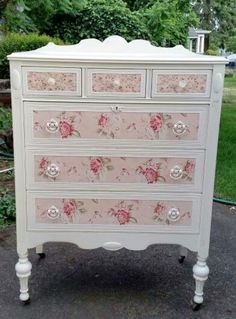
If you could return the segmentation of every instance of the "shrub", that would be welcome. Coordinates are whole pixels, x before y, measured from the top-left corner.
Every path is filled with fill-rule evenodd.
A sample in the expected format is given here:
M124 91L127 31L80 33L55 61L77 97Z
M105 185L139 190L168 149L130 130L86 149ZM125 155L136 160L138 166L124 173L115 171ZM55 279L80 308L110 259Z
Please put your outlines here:
M14 221L15 219L15 198L11 195L6 192L8 191L3 191L0 197L0 226L5 225L3 224L8 224Z
M148 39L150 38L149 34L140 14L136 12L131 12L124 2L120 0L91 0L79 10L69 14L56 14L51 21L51 27L45 32L52 36L56 36L69 43L76 43L85 38L96 38L102 40L113 34L122 36L128 41L139 38Z
M49 42L53 42L56 44L60 44L64 43L61 40L44 35L39 35L34 33L28 34L22 34L13 33L6 35L0 43L0 78L9 78L9 62L6 56L14 52L18 52L32 50L36 49L45 45Z
M213 56L217 55L217 51L209 48L206 52L207 55L212 55Z

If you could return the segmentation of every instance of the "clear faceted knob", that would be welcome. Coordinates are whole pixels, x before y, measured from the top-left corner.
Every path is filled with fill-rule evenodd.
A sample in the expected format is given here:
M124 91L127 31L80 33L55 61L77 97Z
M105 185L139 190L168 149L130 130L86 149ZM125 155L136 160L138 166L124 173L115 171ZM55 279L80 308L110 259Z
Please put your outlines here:
M183 174L183 170L178 166L177 165L173 167L170 171L170 177L174 179L179 179L181 178Z
M53 178L58 176L60 171L59 167L55 164L53 163L49 165L46 170L46 174L50 177L54 177Z
M49 77L47 81L48 84L50 85L54 85L56 82L57 81L53 78L51 77Z
M51 206L47 211L47 216L52 219L55 219L59 217L60 215L59 209L55 206Z
M179 220L180 216L180 211L176 208L171 208L168 213L167 216L168 220L173 221L174 221L174 222Z
M58 131L58 128L59 126L57 121L53 119L51 119L48 123L47 121L46 127L47 131L51 133L54 133Z
M119 88L121 84L120 80L118 79L114 79L112 82L113 89L114 88Z
M173 131L175 134L180 135L184 134L185 133L187 129L187 125L181 121L178 121L178 122L174 124Z
M180 88L185 88L187 84L187 82L183 80L180 80L179 83L178 83Z

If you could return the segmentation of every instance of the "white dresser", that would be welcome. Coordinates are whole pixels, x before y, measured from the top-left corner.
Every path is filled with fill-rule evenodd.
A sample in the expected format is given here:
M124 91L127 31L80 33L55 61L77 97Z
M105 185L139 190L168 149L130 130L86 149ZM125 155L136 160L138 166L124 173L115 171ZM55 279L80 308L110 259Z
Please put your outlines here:
M176 244L180 246L180 263L184 260L188 249L197 252L197 261L193 268L196 287L192 305L196 310L203 301L203 286L209 272L206 260L208 256L215 166L224 72L225 58L195 55L180 45L173 48L158 48L143 40L137 40L127 43L122 37L112 36L101 42L95 39L85 40L76 45L66 46L57 46L51 43L38 50L10 55L15 162L17 220L17 250L20 257L15 269L20 281L20 301L29 302L28 281L31 271L31 264L27 257L27 249L36 247L37 254L43 257L43 243L61 241L75 243L81 248L90 249L101 247L113 251L125 247L131 250L142 250L150 245L159 243Z

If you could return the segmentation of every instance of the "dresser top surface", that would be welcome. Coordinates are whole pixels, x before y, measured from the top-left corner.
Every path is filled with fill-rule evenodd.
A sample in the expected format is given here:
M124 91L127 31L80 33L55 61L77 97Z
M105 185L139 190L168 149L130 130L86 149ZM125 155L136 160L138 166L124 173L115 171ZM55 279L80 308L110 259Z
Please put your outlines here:
M187 49L180 45L170 48L158 47L151 45L150 41L142 40L135 40L128 42L123 38L119 36L110 36L102 42L96 39L88 39L80 41L78 44L72 45L57 45L50 42L45 46L35 50L24 52L16 52L8 56L8 60L42 60L65 61L80 61L84 62L86 61L90 62L97 61L110 61L114 62L118 61L123 62L130 61L154 63L164 62L181 63L186 62L215 64L216 63L224 64L228 61L223 57L202 55L191 52Z

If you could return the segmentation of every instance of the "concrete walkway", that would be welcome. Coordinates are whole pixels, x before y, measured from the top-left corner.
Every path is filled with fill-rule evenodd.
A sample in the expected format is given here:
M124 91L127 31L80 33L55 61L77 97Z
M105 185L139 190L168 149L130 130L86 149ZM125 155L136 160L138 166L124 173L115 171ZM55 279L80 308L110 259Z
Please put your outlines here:
M192 276L192 266L195 261L195 253L190 253L184 264L180 265L177 261L178 251L175 246L163 245L154 245L143 251L135 252L124 250L113 252L108 252L102 249L98 249L91 251L82 250L71 244L45 244L46 258L40 261L34 251L30 251L30 259L33 265L33 269L30 284L31 305L22 306L18 300L18 281L15 275L14 268L17 258L15 250L15 231L13 227L0 233L0 319L90 319L196 319L236 319L236 212L230 211L229 207L218 204L214 204L210 257L208 261L210 269L210 275L205 288L205 302L199 312L193 312L189 307L189 302L193 295L194 287Z

